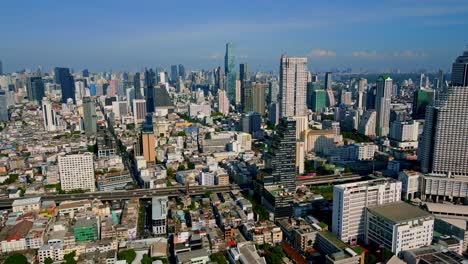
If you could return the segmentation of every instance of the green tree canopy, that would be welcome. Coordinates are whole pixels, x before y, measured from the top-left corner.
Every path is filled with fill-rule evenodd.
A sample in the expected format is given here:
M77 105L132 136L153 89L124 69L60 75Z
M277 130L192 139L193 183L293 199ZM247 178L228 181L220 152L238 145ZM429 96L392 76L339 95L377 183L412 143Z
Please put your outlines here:
M27 258L23 255L19 253L15 253L7 257L6 261L5 259L5 264L26 264L28 263Z
M132 263L133 261L136 257L136 252L132 249L128 249L130 250L124 250L119 252L118 255L118 260L124 260L128 263Z

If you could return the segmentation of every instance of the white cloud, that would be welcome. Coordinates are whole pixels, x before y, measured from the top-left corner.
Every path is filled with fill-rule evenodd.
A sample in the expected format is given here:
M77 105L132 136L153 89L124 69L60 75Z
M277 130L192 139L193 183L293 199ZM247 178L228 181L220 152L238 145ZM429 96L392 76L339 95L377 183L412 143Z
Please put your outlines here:
M223 54L215 53L213 54L211 54L207 57L210 59L220 59L224 58Z
M419 51L408 50L405 50L401 51L388 52L366 51L355 51L351 53L352 57L368 59L373 59L392 58L404 58L408 59L413 58L428 57L427 53Z
M337 55L335 51L320 49L313 49L313 50L309 52L308 57L336 57L336 55Z

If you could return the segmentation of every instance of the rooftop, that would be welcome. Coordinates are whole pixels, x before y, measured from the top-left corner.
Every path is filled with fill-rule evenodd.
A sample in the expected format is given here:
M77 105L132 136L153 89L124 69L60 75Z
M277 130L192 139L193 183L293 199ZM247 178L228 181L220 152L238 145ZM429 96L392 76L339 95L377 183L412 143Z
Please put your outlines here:
M417 207L404 202L399 202L393 203L383 205L368 207L368 210L375 214L377 214L391 221L396 222L400 222L431 216L431 214Z
M39 197L32 197L34 198L17 199L13 201L12 205L13 207L18 206L28 205L33 204L40 203L41 198Z

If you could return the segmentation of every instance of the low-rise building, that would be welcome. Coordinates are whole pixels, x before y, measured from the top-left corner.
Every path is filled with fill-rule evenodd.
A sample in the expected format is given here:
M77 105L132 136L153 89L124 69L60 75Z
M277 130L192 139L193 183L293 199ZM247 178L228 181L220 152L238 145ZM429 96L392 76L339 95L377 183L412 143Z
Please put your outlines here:
M419 208L404 202L397 202L383 205L368 207L366 215L366 224L365 237L366 243L374 243L378 245L382 245L389 250L396 254L402 251L418 248L430 245L433 239L434 221L434 217L427 212Z
M13 212L17 212L26 213L32 211L38 211L40 208L41 202L41 198L39 197L35 197L33 198L17 199L13 201L12 206L12 210Z

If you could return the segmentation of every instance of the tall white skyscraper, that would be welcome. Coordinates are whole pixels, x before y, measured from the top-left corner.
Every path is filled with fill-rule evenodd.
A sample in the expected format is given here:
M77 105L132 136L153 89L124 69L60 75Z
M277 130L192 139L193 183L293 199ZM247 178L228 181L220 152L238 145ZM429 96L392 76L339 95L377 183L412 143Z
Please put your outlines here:
M354 244L358 239L363 239L365 232L365 215L366 207L370 206L379 205L396 202L401 200L401 196L402 182L389 178L384 178L359 182L343 184L334 186L333 193L332 231L340 240Z
M57 128L56 117L56 113L52 106L51 102L45 97L44 97L42 101L42 111L43 115L44 127L46 131L55 131Z
M95 178L94 171L93 154L88 152L83 154L76 154L63 156L59 156L58 159L59 172L61 185L62 190L69 191L78 189L87 190L94 192L96 188L95 187Z
M438 100L434 101L434 105L427 107L426 111L424 129L422 142L420 142L420 154L422 172L446 175L450 174L454 176L468 176L468 87L448 87L444 92L440 93Z
M307 110L306 101L307 79L307 58L303 57L288 57L282 54L280 66L280 89L279 93L280 111L280 117L300 116L305 115Z
M377 82L376 101L376 109L377 113L376 124L376 132L377 136L387 136L389 132L390 120L390 111L391 97L391 93L393 86L393 82L391 78L387 76L380 76Z
M357 107L360 115L362 115L364 110L366 110L366 106L364 94L366 92L368 83L367 84L367 79L361 78L359 81L358 86L357 103Z

